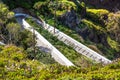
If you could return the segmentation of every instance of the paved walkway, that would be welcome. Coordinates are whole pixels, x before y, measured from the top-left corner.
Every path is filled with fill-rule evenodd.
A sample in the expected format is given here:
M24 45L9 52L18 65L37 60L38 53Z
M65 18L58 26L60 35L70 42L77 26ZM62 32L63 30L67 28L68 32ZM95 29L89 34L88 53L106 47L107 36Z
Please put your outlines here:
M111 61L98 53L94 51L86 46L79 42L67 35L55 28L55 34L54 31L54 27L49 25L50 24L46 24L44 21L43 24L43 25L45 29L49 31L49 32L55 36L61 41L62 41L67 45L73 47L74 49L75 50L79 53L95 61L99 63L100 62L102 62L104 64L111 63Z
M41 37L40 33L38 33L35 29L34 31L37 38L37 46L43 49L43 50L50 51L50 52L52 56L55 60L56 61L62 65L69 66L74 66L74 64L67 59L62 53L58 50L50 43L42 36ZM25 19L18 16L16 17L18 18L16 18L18 22L18 23L22 24L24 28L32 32L33 34L33 28L24 20Z
M98 53L89 48L81 43L70 37L62 32L55 28L55 34L54 31L54 27L49 25L50 24L46 24L43 20L43 22L41 22L38 20L34 18L33 17L34 21L35 21L39 24L43 26L44 28L45 29L49 31L49 32L55 36L61 41L62 41L67 45L73 47L73 49L74 49L79 53L99 63L103 62L101 63L105 64L111 63L111 61ZM21 14L16 14L19 15ZM24 15L26 15L25 13Z
M4 43L0 41L0 45L6 45Z

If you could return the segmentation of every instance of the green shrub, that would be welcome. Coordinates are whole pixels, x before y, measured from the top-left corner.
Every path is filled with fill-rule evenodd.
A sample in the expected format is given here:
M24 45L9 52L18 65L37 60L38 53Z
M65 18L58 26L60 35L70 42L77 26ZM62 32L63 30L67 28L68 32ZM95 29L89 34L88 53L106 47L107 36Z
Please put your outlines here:
M23 62L23 63L20 64L20 68L23 69L27 68L27 64Z
M99 20L102 16L110 14L109 13L109 11L104 9L87 9L87 16L95 20Z
M83 55L81 55L78 53L72 48L66 45L61 41L58 40L57 37L53 36L51 33L46 30L45 30L40 27L39 28L38 30L38 26L35 26L36 30L44 37L52 44L62 53L70 60L75 64L78 64L76 65L81 66L80 60L81 62L81 56ZM31 20L27 20L30 24L34 26L35 22L31 23ZM86 58L85 60L87 62L83 65L86 65L88 62L89 64L89 62ZM43 29L42 30L42 31L39 30ZM37 27L37 28L36 29L36 27ZM64 28L63 27L63 29L64 29ZM71 31L71 30L70 29L70 31ZM84 58L85 57L83 57L83 58ZM92 63L90 63L90 64L91 64Z
M105 32L105 29L102 27L93 23L92 21L85 19L83 19L82 22L83 24L90 28L94 29L99 32Z
M63 66L59 64L46 65L40 64L40 62L36 60L29 60L27 57L26 60L21 60L21 62L17 62L13 60L6 55L2 56L3 54L7 54L5 53L1 54L1 51L0 53L0 79L3 80L11 79L14 80L24 80L22 79L27 80L93 80L91 79L96 80L119 80L120 78L120 64L119 60L116 62L111 64L104 67L104 66L97 65L97 64L94 66L86 68L82 67L84 68L76 67L69 67ZM15 49L14 51L15 45L14 48L11 49L11 52L12 52L12 49L14 53L11 53L12 54L17 53L17 52ZM5 61L7 58L8 62L6 63ZM18 47L19 51L23 51L19 48ZM8 48L3 48L3 50L9 48L7 47ZM10 65L14 63L15 63L15 65ZM5 66L6 64L6 68Z
M45 1L39 1L34 4L33 8L37 10L39 13L40 14L42 14L46 16L45 13L50 13L51 12L50 9L48 0L43 0Z
M92 45L88 45L88 47L97 52L100 54L102 54L102 52L96 47L98 46Z
M115 64L111 64L107 67L109 67L109 69L120 69L120 64L117 64L113 63Z
M107 37L107 41L111 48L115 49L116 51L120 51L119 43L113 40L109 37Z
M7 66L7 62L4 61L4 59L0 59L0 67L5 67L6 64Z
M66 0L59 0L59 2L61 6L58 7L60 7L64 10L74 8L74 10L76 10L76 6L74 2Z
M108 20L106 22L106 28L108 32L109 33L111 38L120 43L120 36L119 38L120 30L120 14L116 14L118 13L114 14L116 13L110 13L108 16Z
M46 4L45 1L40 1L36 3L35 2L34 8L38 10L42 8L42 6Z
M105 80L104 76L105 77L103 74L97 73L98 74L94 74L92 77L92 80L95 80L93 79L98 80Z
M23 53L13 53L15 54L11 55L12 59L19 62L21 60L25 58L25 54L24 56Z

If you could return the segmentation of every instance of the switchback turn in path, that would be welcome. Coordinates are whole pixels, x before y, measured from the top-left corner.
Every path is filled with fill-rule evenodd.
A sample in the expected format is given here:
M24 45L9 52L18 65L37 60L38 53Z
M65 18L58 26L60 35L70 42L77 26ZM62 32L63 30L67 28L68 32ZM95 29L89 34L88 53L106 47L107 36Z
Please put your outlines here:
M47 51L49 48L51 52L50 52L52 56L55 60L56 61L62 65L69 66L74 66L74 64L67 59L62 53L58 50L50 43L42 36L39 34L41 33L39 33L35 30L33 30L33 27L28 24L25 20L24 18L25 18L25 15L23 19L22 17L21 19L21 16L20 16L16 16L16 18L19 24L20 24L26 29L32 32L33 33L35 33L37 40L37 46L41 46L46 47L45 49L45 51L47 47Z
M67 45L71 46L72 47L79 53L99 63L107 64L112 62L111 61L98 53L89 48L81 43L70 37L62 32L55 28L55 34L54 31L54 27L49 25L50 24L46 24L43 20L42 22L35 18L33 18L34 22L35 20L36 22L44 27L44 29L48 30L49 32L55 36L61 41L62 41ZM29 15L20 13L16 14L17 15L24 15L28 17L29 17Z

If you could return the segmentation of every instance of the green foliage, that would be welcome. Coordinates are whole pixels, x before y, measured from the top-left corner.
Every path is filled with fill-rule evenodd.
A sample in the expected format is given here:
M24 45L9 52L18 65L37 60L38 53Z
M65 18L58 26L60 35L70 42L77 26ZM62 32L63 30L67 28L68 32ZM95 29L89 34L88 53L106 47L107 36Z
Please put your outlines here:
M11 23L7 24L7 27L6 27L9 33L9 40L12 42L16 43L17 40L18 42L18 37L20 30L20 25L16 23Z
M41 10L43 4L44 6L46 2L44 1L42 1L44 2L40 1L36 3L35 2L34 8L39 10L40 8Z
M39 31L42 36L44 37L52 44L59 50L71 61L75 64L79 66L84 66L88 67L85 65L89 64L89 67L92 63L83 56L78 53L72 48L66 45L62 42L57 39L58 38L54 36L46 30L43 29L39 26L34 23L36 22L31 21L33 20L27 19L28 22L35 27L37 31Z
M111 48L103 47L105 46L101 44L97 44L97 46L102 52L103 50L105 54L108 59L112 60L116 57L114 57L114 53L115 53L117 52L113 49Z
M80 42L89 47L89 45L95 45L98 49L91 47L90 48L96 51L97 51L102 54L103 52L104 54L102 55L104 55L108 58L112 60L113 58L114 60L114 56L115 50L111 48L108 48L100 43L99 45L97 42L97 44L93 42L92 43L89 39L85 39L85 40L76 32L63 24L58 21L57 23L57 27L56 25L55 27L66 34L70 36L76 40ZM92 21L85 19L84 18L81 22L79 29L80 27L80 29L86 27L86 26L91 30L92 28L94 32L95 31L96 34L102 34L103 32L106 33L106 29L105 29L99 25L92 22ZM45 17L41 17L46 20L47 23L53 26L54 26L54 19L52 19L52 16L49 16Z
M85 14L86 12L86 4L85 3L81 1L81 2L78 0L73 1L75 2L77 9L77 14L79 14L81 16Z
M8 21L8 20L14 16L14 13L10 11L9 10L7 6L5 4L1 3L0 4L0 34L4 28L5 30L5 26L4 26Z
M98 53L102 54L102 52L94 45L89 45L87 46Z
M107 65L108 69L120 69L120 63L118 62L119 63L110 64L108 67Z
M120 26L119 23L120 18L120 14L116 14L110 13L108 16L108 22L106 22L108 32L109 31L119 29L118 27Z
M47 16L46 14L51 14L51 12L49 7L49 4L50 4L48 0L40 1L35 3L33 7L34 9L36 9L35 11L36 11L36 13L38 13L38 14L42 14L42 15ZM37 10L37 11L36 10ZM38 12L39 12L39 13Z
M15 80L17 79L21 80L22 79L28 80L29 78L32 79L36 79L36 77L34 76L38 75L39 69L42 69L44 67L45 69L45 66L41 63L36 60L33 61L28 59L27 56L26 52L22 49L12 45L8 45L4 47L3 47L2 51L0 53L0 58L1 56L0 61L0 71L1 69L0 74L0 79L9 79L7 78Z
M33 44L36 44L36 42L34 43L33 39L33 35L30 31L26 30L22 30L19 34L19 40L17 44L17 45L21 46L25 49L29 48L33 46Z
M71 10L72 7L75 11L76 10L76 6L74 2L66 0L59 0L58 3L57 8L58 6L57 12L56 10L56 15L59 16L63 15L65 12Z
M34 59L32 58L36 59L41 62L45 64L52 64L56 63L54 59L52 57L50 53L46 53L41 51L40 50L39 48L35 47L35 54L33 48L29 48L26 50L28 54L27 53L27 57L30 59Z
M4 58L8 58L7 57L11 59L14 59L16 57L20 59L20 60L26 57L22 54L23 50L14 46L10 45L9 45L5 47L4 47L2 51L1 50L1 54ZM13 52L14 54L15 55L12 54Z
M10 12L8 8L5 4L1 3L0 4L0 18L3 22L4 20L4 24L8 19L9 18L8 15L9 15L13 12Z
M76 6L74 2L66 0L59 0L60 5L61 9L65 10L66 9L70 10L72 7L75 11L76 10Z
M26 49L33 46L33 44L37 44L35 43L37 42L34 43L32 33L27 30L21 30L21 28L19 24L15 23L11 22L13 23L8 23L6 27L9 33L7 35L9 36L8 41L9 44L15 44L15 45L23 47L25 49Z
M6 63L4 59L0 59L0 68L5 66L6 64L7 66L7 61Z
M78 66L83 66L82 68L78 67L68 67L62 66L58 64L47 65L43 64L42 60L46 61L45 62L51 57L48 53L48 55L44 55L40 52L37 53L39 53L38 55L34 55L31 50L31 53L27 53L20 48L13 46L9 45L5 47L0 47L0 80L10 80L8 79L15 80L62 80L109 80L119 80L120 78L120 66L119 59L117 63L113 63L104 67L101 67L103 66L97 64L97 65L89 67L88 62L84 62L87 60L83 58L82 57L83 61L81 60L81 56L76 53L72 48L65 45L61 42L59 41L48 32L43 30L44 29L39 29L40 33L44 36L54 45L62 52L67 56L70 57L68 58L74 62L74 63L80 65ZM106 48L104 48L108 50L108 53L107 53L111 58L112 53L114 53L113 48L117 50L119 50L119 48L117 48L117 45L120 45L116 42L120 41L118 38L119 38L119 18L117 14L110 14L109 13L109 12L105 10L101 10L87 9L87 17L91 20L89 21L83 21L85 25L87 25L91 28L92 28L96 29L99 33L99 31L104 31L104 30L101 26L94 24L96 23L99 23L99 19L100 21L104 16L105 15L109 14L108 16L108 24L106 21L106 28L110 35L110 37L108 37L108 41L112 49L110 50ZM6 23L8 23L10 27L11 25L9 18L13 18L11 17L15 14L14 13L9 11L7 6L3 5L5 4L0 3L0 30L2 34L5 33L1 36L3 37L7 34L8 35L8 31L10 32L14 30L10 30L6 31ZM32 9L35 2L41 1L42 2L47 0L13 0L15 1L9 0L2 0L9 5L10 9L14 9L16 7L22 7ZM33 35L28 31L25 30L19 33L19 39L17 43L17 45L23 46L25 49L31 46L32 46L32 38L29 38ZM76 40L81 41L78 35L73 31L68 28L64 27L63 24L59 24L57 27L57 28L75 38ZM57 15L60 15L64 13L65 11L64 9L72 7L71 6L71 5L75 8L76 8L74 4L67 0L59 0L63 4L62 10L59 8L57 11ZM42 13L44 14L45 12L51 10L50 8L46 7L46 3L45 5ZM37 58L33 60L30 60L28 57L29 54L33 54L32 55ZM46 21L50 22L48 23L54 24L54 21L50 19ZM84 64L90 68L84 68L83 64ZM12 23L13 27L18 25L16 25L16 24ZM42 4L39 4L41 5L37 7L40 7L38 10L41 8ZM86 6L85 5L81 3L82 7ZM94 23L92 21L94 21L96 22ZM7 39L8 36L5 37ZM115 35L115 37L112 36ZM12 29L14 28L9 28ZM103 47L105 46L100 46ZM45 60L44 58L45 56Z
M98 50L96 48L95 50L99 52L100 54L102 51L103 55L104 55L108 58L112 60L113 58L114 60L116 51L112 48L109 47L109 49L107 45L107 47L100 43L98 44L99 43L95 43L91 41L88 39L83 40L83 39L78 33L71 29L66 26L58 21L57 20L56 25L55 27L66 34L70 36L76 40L80 42L81 42L87 46L92 45L93 45L97 46ZM82 19L80 24L79 28L84 30L85 26L86 27L91 31L91 30L94 31L95 34L98 35L102 34L103 36L103 32L104 33L108 35L110 34L107 34L107 30L105 26L101 24L100 24L95 21L94 22L90 19L93 19L91 18L87 19ZM42 16L42 17L47 23L53 26L54 26L54 19L51 19L54 17L51 15L47 15L49 16L44 16L46 17ZM113 40L116 38L112 37ZM120 29L117 29L117 33L118 31ZM116 34L116 35L117 36L119 33ZM90 49L93 49L94 51L93 47ZM41 15L37 15L40 16L41 18ZM113 31L110 32L113 33ZM112 33L111 36L113 36ZM115 37L118 38L120 37ZM108 24L110 24L109 22ZM110 16L110 13L109 14ZM112 31L112 28L111 29Z
M94 29L99 32L105 32L105 29L102 27L98 25L95 25L93 22L86 19L83 19L82 22L84 24L88 27L92 29Z
M66 34L70 36L76 40L80 42L84 42L83 38L78 34L74 31L72 30L68 27L59 22L57 22L57 26L55 26L55 27ZM54 19L50 19L52 18L49 16L47 17L46 18L46 22L51 25L54 26Z
M48 0L44 0L46 1L40 1L35 3L33 7L35 9L39 11L39 13L45 15L45 13L50 13L50 10L48 6L49 4Z
M11 44L15 44L15 45L24 47L24 49L26 49L32 46L33 42L32 35L29 31L23 30L21 28L19 24L17 24L13 17L14 15L14 13L10 11L9 10L7 6L5 4L1 3L0 4L0 9L1 7L0 12L0 17L1 15L0 20L0 32L2 39L5 43Z
M76 9L76 5L71 1L65 0L61 0L57 1L41 1L37 2L34 4L34 8L38 10L39 12L40 13L46 16L47 15L51 14L55 14L55 10L56 12L56 16L59 16L65 13L66 10L70 10L72 8Z
M98 20L102 18L102 16L110 14L109 13L109 11L104 9L87 9L87 16L94 19L94 20Z
M108 32L109 33L111 38L120 43L120 36L119 38L120 30L120 22L119 24L120 20L120 14L116 14L110 13L108 16L108 20L106 22L106 28Z
M80 3L81 7L85 7L85 3L83 2Z
M40 62L36 60L30 60L25 56L27 56L26 52L22 49L14 46L12 45L8 45L4 47L2 47L2 51L0 51L0 79L2 80L6 79L19 80L25 79L23 80L71 80L93 80L91 79L98 80L119 80L120 78L120 64L119 60L116 62L103 67L104 66L100 66L102 65L96 64L95 66L87 67L89 68L72 67L60 66L62 65L58 64L45 65ZM23 56L21 57L23 58L19 57L20 58L19 62L15 60L13 60L13 56L15 56L18 55Z
M113 40L109 37L107 37L108 44L109 44L111 48L115 49L116 51L120 51L119 43Z

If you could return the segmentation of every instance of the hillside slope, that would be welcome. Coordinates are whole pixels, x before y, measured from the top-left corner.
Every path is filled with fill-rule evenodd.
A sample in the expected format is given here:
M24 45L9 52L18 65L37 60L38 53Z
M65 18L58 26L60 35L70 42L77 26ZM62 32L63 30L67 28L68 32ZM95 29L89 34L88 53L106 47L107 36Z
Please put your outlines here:
M48 80L72 80L76 79L77 80L119 80L120 78L120 59L119 61L120 53L120 18L119 7L118 7L116 3L120 4L118 0L113 0L118 2L111 4L108 0L104 0L106 1L111 5L115 6L114 7L106 8L106 6L109 7L109 5L102 6L96 5L98 4L97 0L96 1L95 5L94 5L90 3L85 0L77 0L81 2L77 2L76 0L58 0L58 2L55 1L57 0L52 1L46 0L13 0L15 1L7 0L2 0L3 2L4 3L0 3L0 41L1 41L8 45L4 46L0 46L0 79L3 80L9 79L14 80ZM45 20L46 22L55 27L76 40L80 42L99 53L104 56L112 60L114 60L113 63L106 65L98 64L94 64L90 63L83 58L79 57L77 53L72 49L60 42L46 31L42 31L41 33L49 40L59 49L67 54L67 55L72 61L76 60L76 64L80 64L75 67L70 67L62 66L56 63L51 57L51 55L44 53L40 51L36 48L36 50L34 50L34 46L36 42L33 41L33 34L26 30L23 30L20 26L16 21L14 17L14 13L11 11L17 8L21 8L25 10L29 15L33 14L39 18L39 17ZM116 11L110 9L112 9L116 7L119 9ZM75 54L75 56L71 56L71 54ZM77 60L79 61L80 60L82 62L77 62ZM11 45L9 44L14 44L15 46ZM33 22L32 24L36 26Z
M88 68L72 67L68 67L62 66L58 64L54 63L56 64L47 65L49 64L43 64L40 59L40 61L36 60L37 59L32 60L27 57L27 53L22 49L12 45L8 45L4 47L1 46L0 49L0 79L5 80L3 79L16 80L49 80L54 80L52 79L59 80L70 80L68 79L74 80L72 79L81 80L93 80L91 79L98 80L115 80L115 79L119 80L120 78L120 63L119 61L114 63L115 64L111 64L104 67L100 65L96 65Z

